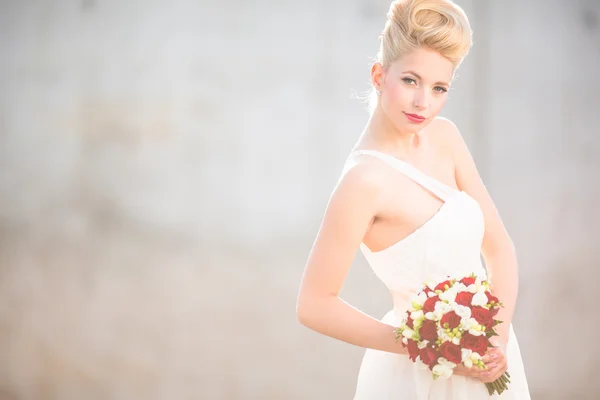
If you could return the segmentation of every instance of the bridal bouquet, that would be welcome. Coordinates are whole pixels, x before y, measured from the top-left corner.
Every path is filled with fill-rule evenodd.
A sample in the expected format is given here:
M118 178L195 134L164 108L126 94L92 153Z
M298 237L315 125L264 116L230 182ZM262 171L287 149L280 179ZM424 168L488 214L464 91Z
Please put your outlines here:
M486 368L481 358L492 345L489 339L497 334L493 328L502 321L493 319L503 304L491 294L488 282L473 275L459 279L449 279L437 284L429 283L419 293L412 297L410 307L403 319L401 325L395 330L396 340L401 339L403 346L407 347L410 359L414 362L420 362L425 365L432 371L434 379L451 377L455 367L460 363L468 368L475 366L482 369ZM493 382L485 384L490 395L497 391L500 395L508 386L510 375L506 371L502 376Z

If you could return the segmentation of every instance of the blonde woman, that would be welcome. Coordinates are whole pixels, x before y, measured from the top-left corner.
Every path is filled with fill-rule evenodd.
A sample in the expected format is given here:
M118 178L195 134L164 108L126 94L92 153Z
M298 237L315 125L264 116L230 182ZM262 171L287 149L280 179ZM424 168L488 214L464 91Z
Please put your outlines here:
M503 399L530 399L529 392L518 343L511 325L518 293L518 268L513 244L483 183L468 149L455 125L437 115L445 104L448 90L457 69L471 47L471 30L467 16L460 7L448 0L404 0L391 3L377 60L371 67L371 80L376 95L370 119L347 161L342 175L332 194L305 268L297 304L297 313L301 323L318 332L367 349L358 374L354 400L419 399L450 400L473 400L490 398L484 383L494 381L509 368L512 380L507 391L497 397ZM492 279L493 293L506 304L496 318L505 322L499 325L498 347L490 350L484 358L488 371L458 367L450 378L433 380L430 372L409 360L406 349L395 340L394 330L408 307L409 296L419 290L424 280L441 275L467 276L472 273ZM389 289L394 307L380 321L343 302L338 296L350 266L359 248L375 272ZM480 254L484 256L487 272L481 263Z

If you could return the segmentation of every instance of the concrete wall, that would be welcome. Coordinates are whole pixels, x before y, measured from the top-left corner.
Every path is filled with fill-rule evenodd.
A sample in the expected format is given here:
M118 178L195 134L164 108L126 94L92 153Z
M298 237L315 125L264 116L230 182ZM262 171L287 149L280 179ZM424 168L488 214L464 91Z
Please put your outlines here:
M0 356L0 399L350 399L363 350L311 332L297 324L294 308L301 272L329 195L348 152L368 119L364 105L353 97L368 89L369 62L375 53L389 2L380 0L280 1L30 1L0 2ZM476 42L442 114L458 123L518 249L521 272L521 295L515 323L534 399L596 399L600 386L593 373L600 351L593 345L599 322L592 298L598 279L600 213L595 205L600 193L599 121L600 3L593 1L461 2L472 21ZM382 316L391 305L385 289L358 254L343 292L344 299L372 315Z

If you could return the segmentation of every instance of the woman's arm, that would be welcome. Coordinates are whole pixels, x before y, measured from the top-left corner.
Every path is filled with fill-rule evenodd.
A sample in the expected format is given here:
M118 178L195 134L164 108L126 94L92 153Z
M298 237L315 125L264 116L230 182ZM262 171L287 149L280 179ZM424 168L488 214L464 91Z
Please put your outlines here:
M473 159L461 135L455 125L451 122L446 120L449 136L452 141L452 149L455 165L455 174L458 186L478 202L484 215L485 225L485 232L481 249L492 285L492 293L498 297L505 307L500 310L496 318L504 322L496 327L500 342L505 345L508 340L509 326L512 321L518 295L518 264L514 245L488 192L478 172Z
M382 177L371 166L358 164L347 171L336 187L330 199L318 233L310 253L304 272L297 301L297 317L302 324L319 333L362 347L403 354L408 353L400 342L396 342L393 326L385 324L358 310L342 300L338 297L351 265L361 242L380 206L381 198Z

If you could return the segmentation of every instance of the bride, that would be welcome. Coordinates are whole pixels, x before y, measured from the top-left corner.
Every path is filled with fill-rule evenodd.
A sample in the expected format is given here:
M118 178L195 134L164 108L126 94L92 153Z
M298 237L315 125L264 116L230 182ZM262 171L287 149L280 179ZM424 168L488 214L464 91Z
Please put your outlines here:
M444 105L454 74L471 47L471 29L467 17L461 8L449 0L402 0L391 3L377 60L371 67L371 80L377 98L367 125L347 160L342 174L330 198L319 230L306 264L297 302L297 315L302 324L320 333L366 349L356 383L355 400L418 399L460 400L465 399L530 399L529 392L518 343L511 324L516 304L518 288L518 269L514 246L482 181L468 149L455 125L448 120L437 116ZM496 347L490 349L483 359L488 370L458 366L451 378L433 380L430 371L409 360L405 347L395 340L394 330L408 307L408 298L420 289L425 280L446 275L465 276L472 273L491 280L493 294L505 304L496 318L504 322L497 326ZM350 266L359 248L374 271L391 292L393 308L379 321L339 299L339 294ZM512 377L507 391L490 397L484 384L500 377L507 369ZM486 268L480 263L482 253Z

